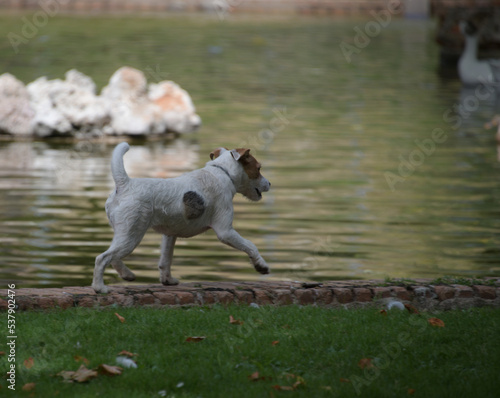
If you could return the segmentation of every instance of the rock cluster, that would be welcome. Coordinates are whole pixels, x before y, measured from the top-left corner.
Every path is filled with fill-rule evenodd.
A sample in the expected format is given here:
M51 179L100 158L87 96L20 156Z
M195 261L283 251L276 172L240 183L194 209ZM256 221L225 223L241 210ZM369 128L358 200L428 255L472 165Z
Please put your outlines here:
M59 79L49 80L45 77L40 77L26 86L12 75L8 73L0 75L0 133L15 136L29 136L46 137L50 136L129 135L145 136L163 134L167 132L186 133L196 130L202 124L189 94L173 81L165 81L155 84L148 84L142 71L129 67L122 67L112 75L107 86L103 88L100 95L96 95L96 86L91 78L74 69L67 72L64 80Z

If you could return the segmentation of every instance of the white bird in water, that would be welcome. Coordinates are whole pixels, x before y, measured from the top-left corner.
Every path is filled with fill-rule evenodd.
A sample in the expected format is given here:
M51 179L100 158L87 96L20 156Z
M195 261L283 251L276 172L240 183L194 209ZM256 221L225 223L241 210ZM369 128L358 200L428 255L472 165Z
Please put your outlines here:
M477 28L473 23L469 22L461 21L459 25L461 33L465 36L465 48L459 60L458 69L460 78L463 84L468 85L487 84L500 85L500 60L494 59L479 60L477 56L478 50L478 45L479 33Z

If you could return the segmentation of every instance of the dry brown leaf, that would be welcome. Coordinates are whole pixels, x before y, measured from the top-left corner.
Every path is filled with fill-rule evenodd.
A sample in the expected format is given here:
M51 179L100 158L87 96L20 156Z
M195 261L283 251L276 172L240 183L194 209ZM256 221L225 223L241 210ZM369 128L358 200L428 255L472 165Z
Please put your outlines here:
M0 351L0 356L3 356L7 354L3 351Z
M276 340L271 343L274 347L275 346L279 344L279 340Z
M295 390L294 389L293 387L289 386L283 386L277 385L273 385L272 388L276 390L291 391Z
M429 324L436 327L444 327L445 325L445 324L441 319L433 317L434 318L429 318L428 321Z
M76 372L74 372L73 376L70 378L73 380L80 383L89 381L90 380L98 376L98 372L92 369L87 369L83 363Z
M34 365L34 359L31 357L23 361L25 367L28 369L32 368Z
M121 323L124 323L125 322L125 318L120 315L117 313L113 314L119 319Z
M351 381L349 379L345 378L340 378L340 382L348 383Z
M230 324L237 325L243 325L244 323L245 322L240 320L234 319L232 315L230 315L230 321L229 319Z
M387 311L385 309L381 309L379 313L382 315L387 315Z
M205 339L207 337L203 336L190 336L192 337L187 337L185 341L188 342L199 342Z
M72 381L73 375L77 372L73 371L62 371L56 374L58 375L55 376L59 376L63 377L64 381L72 382L73 380Z
M358 363L358 365L361 369L370 368L374 366L371 361L373 360L370 358L362 358Z
M118 366L112 366L104 364L100 364L98 368L99 373L105 375L110 376L114 376L122 374L123 368L122 368Z
M405 308L412 314L417 314L417 315L421 313L417 310L417 308L411 304L404 304Z
M34 390L36 385L34 384L36 383L26 383L22 388L23 391L29 392Z
M131 358L135 356L139 356L138 355L137 353L132 353L128 351L124 350L122 350L119 354L118 352L118 356L125 356Z
M248 376L248 379L252 381L256 381L260 379L260 376L258 371L255 372Z
M415 389L411 388L409 390L408 388L408 393L409 395L413 395L416 391Z
M75 361L78 362L82 362L86 365L90 364L89 363L89 360L87 358L77 355L75 355L74 358Z
M301 386L305 386L305 381L301 376L297 376L297 381L292 385L293 389L296 389Z

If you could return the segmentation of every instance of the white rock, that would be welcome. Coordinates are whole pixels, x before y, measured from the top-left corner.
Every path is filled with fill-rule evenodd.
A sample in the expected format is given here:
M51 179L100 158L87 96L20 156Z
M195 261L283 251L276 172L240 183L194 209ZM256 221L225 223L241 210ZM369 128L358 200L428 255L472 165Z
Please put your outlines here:
M168 130L180 133L188 133L197 129L201 124L201 118L196 114L196 110L189 94L177 84L171 81L164 81L157 84L150 84L149 88L148 97L158 108L158 116L160 120L164 122Z
M101 93L101 97L108 101L110 105L111 126L113 135L147 135L155 131L155 108L147 98L147 82L143 73L136 69L129 67L122 67L115 72L111 77L107 86L104 87Z
M21 136L28 136L33 134L34 128L34 124L35 112L30 103L28 91L22 82L9 73L0 75L0 132Z
M137 368L137 364L131 359L126 357L120 356L119 355L116 359L116 363L124 367L125 368Z
M103 88L100 96L96 94L96 86L91 78L74 69L67 71L64 80L59 79L49 80L45 77L38 78L26 86L10 74L0 75L0 132L19 135L35 135L43 137L51 135L65 135L80 138L90 135L143 135L162 134L169 131L180 133L192 132L202 124L189 94L174 82L166 81L148 86L146 78L142 72L130 67L122 67L112 75L107 86Z
M66 80L48 80L44 76L27 85L31 101L36 113L35 120L35 135L44 136L54 134L73 134L75 130L82 129L89 131L95 127L103 127L109 120L109 107L107 101L95 95L95 85L91 78L75 70L70 70L66 75Z
M403 310L405 309L404 304L398 301L392 301L387 304L387 306L388 310L395 309Z

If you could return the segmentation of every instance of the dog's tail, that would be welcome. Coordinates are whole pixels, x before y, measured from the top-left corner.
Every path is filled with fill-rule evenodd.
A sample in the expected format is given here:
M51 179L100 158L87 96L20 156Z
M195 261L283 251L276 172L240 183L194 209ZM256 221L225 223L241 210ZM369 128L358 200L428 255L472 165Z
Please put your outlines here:
M114 150L112 155L111 166L111 170L112 174L117 190L123 187L128 183L130 179L125 170L123 160L123 156L130 148L128 143L124 142L118 144Z

